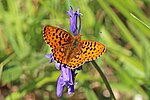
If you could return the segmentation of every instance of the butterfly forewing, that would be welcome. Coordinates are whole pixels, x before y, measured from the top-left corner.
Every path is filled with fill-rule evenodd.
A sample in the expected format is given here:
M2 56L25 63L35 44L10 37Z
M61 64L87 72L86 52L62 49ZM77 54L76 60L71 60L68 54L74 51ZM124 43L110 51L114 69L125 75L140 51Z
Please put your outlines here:
M72 43L71 42L73 38L72 35L71 35L67 32L66 31L56 27L47 25L46 27L45 25L43 32L43 36L45 40L46 43L50 45L50 48L51 46L54 50L54 48L58 48L66 44Z
M89 61L95 60L96 59L102 55L105 51L105 46L102 44L98 42L86 40L85 40L80 41L83 43L82 48L82 54L84 57L86 62Z
M64 62L65 58L64 59L65 55L65 51L66 51L68 47L66 45L70 44L70 42L71 44L73 39L72 35L71 35L67 32L66 31L56 27L47 25L46 27L45 25L43 32L43 36L45 40L46 43L50 45L51 48L52 46L52 51L54 59L58 62L60 63Z

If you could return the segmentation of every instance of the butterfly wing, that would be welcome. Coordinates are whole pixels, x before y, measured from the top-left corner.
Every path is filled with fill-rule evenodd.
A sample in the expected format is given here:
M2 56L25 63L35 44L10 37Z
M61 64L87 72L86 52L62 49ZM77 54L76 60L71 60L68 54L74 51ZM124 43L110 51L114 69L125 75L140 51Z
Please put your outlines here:
M43 36L44 38L46 43L50 45L50 48L51 46L54 50L54 48L58 48L66 44L69 44L73 39L72 35L71 35L67 32L64 30L57 27L47 25L47 26L44 27L43 32Z
M85 61L85 62L94 60L98 58L104 53L106 49L104 45L98 42L86 40L82 40L81 42L83 43L82 48L82 54L84 55Z
M71 59L69 63L67 64L69 68L74 69L80 66L86 62L94 60L101 56L105 51L105 46L102 44L98 42L85 40L81 40L82 47L81 48L81 54L77 55Z
M83 54L82 53L77 55L76 55L70 59L71 60L67 63L67 67L71 68L69 69L74 69L80 67L81 65L85 63L85 59Z
M65 55L65 50L68 48L64 45L67 45L71 43L73 39L73 36L64 30L57 27L47 25L47 26L44 27L43 32L43 36L45 40L46 43L52 47L52 51L54 59L58 62L60 63L65 61L62 61L66 59L64 57Z

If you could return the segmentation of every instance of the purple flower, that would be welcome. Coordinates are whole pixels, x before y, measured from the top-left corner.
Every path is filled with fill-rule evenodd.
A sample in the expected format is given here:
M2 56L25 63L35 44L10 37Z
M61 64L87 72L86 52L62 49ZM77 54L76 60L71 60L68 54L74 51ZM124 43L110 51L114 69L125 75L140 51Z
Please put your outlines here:
M63 89L65 85L68 87L68 93L69 95L74 93L74 77L77 75L74 73L75 72L70 69L65 66L67 65L62 65L61 68L61 74L58 79L57 84L57 96L59 96L59 98L62 94Z
M70 30L73 34L75 37L78 33L77 32L77 17L80 17L79 9L76 10L76 12L73 12L73 8L70 6L70 10L68 11L67 12L68 15L70 15Z
M82 68L82 66L81 66L76 69L72 70L68 68L67 69L67 65L58 63L55 63L56 68L61 71L61 73L59 77L58 76L57 85L57 93L56 93L58 97L62 96L62 91L63 93L64 86L67 86L68 90L68 93L69 95L74 93L74 84L75 76L78 74L74 72L77 70L81 70ZM71 6L69 11L67 11L68 16L69 14L70 16L70 30L73 34L75 37L78 33L77 32L77 17L80 17L79 9L78 8L76 12L73 12L73 10ZM54 62L54 59L52 55L54 54L51 53L49 54L47 54L46 57L49 58L50 58L50 63Z
M50 58L50 63L54 62L53 54L52 53L45 55L46 58Z
M67 86L68 90L68 93L69 95L74 93L74 82L75 76L78 74L74 72L76 71L74 70L72 70L68 68L67 67L65 64L55 63L56 68L59 70L61 70L61 74L58 78L57 83L57 95L58 97L62 96L62 91L63 93L64 86ZM54 62L53 55L52 57L52 53L49 54L48 55L47 53L46 58L50 58L50 63ZM79 68L76 69L78 70L83 69L81 68L83 67L79 67Z

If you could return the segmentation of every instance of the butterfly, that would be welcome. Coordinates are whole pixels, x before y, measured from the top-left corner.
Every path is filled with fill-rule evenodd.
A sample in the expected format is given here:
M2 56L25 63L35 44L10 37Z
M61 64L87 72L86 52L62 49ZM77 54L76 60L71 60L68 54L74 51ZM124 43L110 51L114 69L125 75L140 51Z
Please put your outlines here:
M48 25L44 27L43 32L43 36L45 41L52 49L52 53L55 61L57 61L57 63L66 64L68 68L73 69L77 68L86 62L94 60L98 58L104 53L106 48L105 47L104 45L98 42L93 41L89 40L81 40L81 34L76 35L78 36L73 36L66 31L57 27L52 26Z

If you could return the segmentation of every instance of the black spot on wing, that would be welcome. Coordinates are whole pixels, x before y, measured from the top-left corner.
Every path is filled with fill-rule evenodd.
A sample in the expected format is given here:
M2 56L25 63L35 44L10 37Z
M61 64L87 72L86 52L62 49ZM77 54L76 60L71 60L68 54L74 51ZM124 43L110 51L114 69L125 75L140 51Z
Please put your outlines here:
M65 33L63 31L62 36L63 39L65 37Z
M61 36L62 32L61 30L59 33L59 36Z
M92 47L92 41L90 44L90 47Z
M85 49L88 50L90 48L88 47Z
M94 48L96 45L96 41L94 44Z
M88 51L84 51L83 54L84 54Z
M54 36L55 36L55 33L51 34Z
M87 42L87 45L91 44L89 43L91 42Z
M59 28L57 28L56 30L56 34L58 32Z
M62 40L61 36L60 38L60 42Z
M47 42L48 45L50 42Z
M61 45L61 41L57 42L60 44L58 45Z
M56 35L56 39L58 39L58 35Z
M87 45L87 41L83 43L85 43L85 45Z
M65 34L65 37L68 37L68 34Z
M64 42L67 42L66 38L65 40L64 38Z

